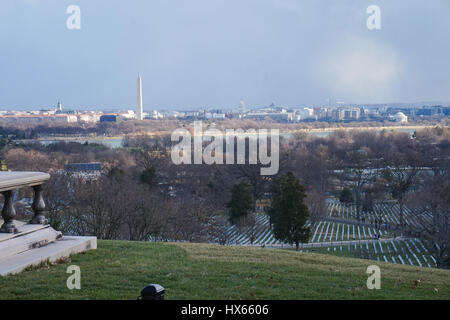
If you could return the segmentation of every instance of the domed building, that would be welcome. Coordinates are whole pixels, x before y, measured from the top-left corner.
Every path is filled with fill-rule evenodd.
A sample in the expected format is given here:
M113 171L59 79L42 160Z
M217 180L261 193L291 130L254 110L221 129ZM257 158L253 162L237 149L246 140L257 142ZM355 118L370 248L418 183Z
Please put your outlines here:
M392 115L392 120L396 122L404 123L408 122L408 117L402 112L397 112L393 117Z

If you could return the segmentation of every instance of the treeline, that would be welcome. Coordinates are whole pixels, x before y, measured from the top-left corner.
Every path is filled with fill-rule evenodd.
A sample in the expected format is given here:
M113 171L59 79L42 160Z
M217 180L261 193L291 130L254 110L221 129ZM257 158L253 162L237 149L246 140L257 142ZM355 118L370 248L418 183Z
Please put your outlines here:
M0 136L2 136L2 132L13 139L32 139L40 137L57 136L116 136L128 134L147 132L147 133L172 130L182 126L178 120L162 119L164 120L148 120L144 121L128 120L121 120L117 122L87 123L59 123L55 122L33 123L16 123L0 122Z
M0 137L4 138L8 137L14 140L21 139L34 139L39 137L60 136L108 136L131 135L162 133L167 134L178 128L191 126L194 119L181 119L168 118L164 119L139 121L135 120L120 120L116 122L90 123L86 122L74 123L43 122L41 123L13 123L0 121ZM420 125L425 126L438 125L443 127L450 125L449 118L444 118L437 120L430 120L419 118L406 124L400 124L389 121L377 121L355 122L344 123L342 122L325 122L321 121L292 123L280 123L269 119L261 121L246 119L202 120L207 127L213 126L221 130L241 128L245 130L250 128L257 129L278 129L282 131L289 131L319 129L360 128L366 128L400 126Z
M15 127L8 126L2 127L4 126L0 126L0 136L2 140L6 140L27 139L33 139L37 137L37 133L35 129L33 128L25 128L23 129Z
M97 179L85 179L68 174L56 175L52 176L46 187L46 200L48 213L51 225L67 234L78 235L94 235L101 239L120 239L142 241L182 241L201 242L218 241L223 237L222 233L225 229L224 220L214 216L214 209L205 204L181 201L154 189L149 182L142 179L137 180L127 173L118 169L114 169Z

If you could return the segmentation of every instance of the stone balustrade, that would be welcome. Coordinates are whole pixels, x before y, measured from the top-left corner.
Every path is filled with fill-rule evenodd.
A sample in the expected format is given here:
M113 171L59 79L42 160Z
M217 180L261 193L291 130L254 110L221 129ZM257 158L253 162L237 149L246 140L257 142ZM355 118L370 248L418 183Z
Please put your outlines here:
M3 224L0 228L0 233L17 233L18 229L15 225L14 221L16 214L13 203L13 199L14 191L21 188L30 187L34 189L34 198L32 206L34 215L29 224L46 224L47 220L44 213L45 207L45 203L42 194L42 185L50 178L50 174L39 172L22 172L18 171L16 172L0 172L0 192L4 197L4 202L2 212Z

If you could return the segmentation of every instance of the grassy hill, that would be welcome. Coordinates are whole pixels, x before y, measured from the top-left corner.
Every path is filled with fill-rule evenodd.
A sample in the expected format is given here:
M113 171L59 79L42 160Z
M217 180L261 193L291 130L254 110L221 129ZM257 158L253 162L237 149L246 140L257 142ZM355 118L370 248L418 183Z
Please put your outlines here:
M73 256L68 260L52 266L47 265L25 271L21 274L0 278L0 299L136 299L141 289L149 283L157 283L166 287L166 299L450 299L450 271L390 264L381 262L339 257L321 254L301 253L285 250L239 247L198 244L149 243L122 241L99 241L97 250ZM367 290L366 285L366 267L376 263L381 269L381 290ZM67 290L66 283L68 276L66 269L70 264L78 265L81 269L81 290ZM422 280L415 290L413 285L415 280Z

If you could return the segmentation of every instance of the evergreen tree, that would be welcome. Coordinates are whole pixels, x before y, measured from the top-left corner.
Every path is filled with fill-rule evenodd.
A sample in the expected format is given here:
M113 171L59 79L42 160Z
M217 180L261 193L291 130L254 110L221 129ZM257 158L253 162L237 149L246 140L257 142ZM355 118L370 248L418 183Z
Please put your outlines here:
M149 168L144 170L141 174L140 176L140 180L141 182L146 184L151 187L156 184L156 170L153 166Z
M350 189L346 187L342 190L342 191L340 195L340 202L345 203L343 204L348 204L353 202L354 200L353 195Z
M253 208L253 199L250 186L243 180L241 183L233 185L231 189L231 199L227 206L229 209L229 219L232 224L236 224L239 219L246 216L250 213Z
M308 241L310 236L310 228L305 226L309 215L309 211L307 206L304 202L306 195L305 189L291 171L285 175L283 175L275 181L272 187L272 204L269 213L274 233L276 239L290 243L295 243L297 251L299 248L299 243L303 243Z

